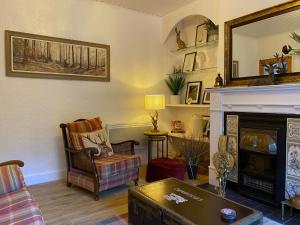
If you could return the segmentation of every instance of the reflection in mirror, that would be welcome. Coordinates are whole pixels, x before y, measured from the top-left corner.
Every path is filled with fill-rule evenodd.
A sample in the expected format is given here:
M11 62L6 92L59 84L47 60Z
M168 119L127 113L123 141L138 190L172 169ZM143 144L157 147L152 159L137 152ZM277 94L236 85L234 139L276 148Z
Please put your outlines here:
M237 78L259 76L300 72L300 35L300 10L290 12L256 22L241 26L232 29L232 79Z

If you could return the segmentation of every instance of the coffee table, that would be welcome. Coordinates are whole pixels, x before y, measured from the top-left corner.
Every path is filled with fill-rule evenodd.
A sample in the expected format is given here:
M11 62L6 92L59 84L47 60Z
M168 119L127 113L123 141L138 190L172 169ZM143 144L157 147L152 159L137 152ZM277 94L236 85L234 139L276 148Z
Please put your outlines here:
M131 225L183 225L221 225L230 224L251 225L262 224L263 216L261 212L255 210L218 196L205 190L190 185L174 178L170 178L142 186L129 189L128 202L128 209L129 215L128 220ZM223 220L221 217L220 210L225 207L234 209L237 213L237 217L235 221L228 222Z

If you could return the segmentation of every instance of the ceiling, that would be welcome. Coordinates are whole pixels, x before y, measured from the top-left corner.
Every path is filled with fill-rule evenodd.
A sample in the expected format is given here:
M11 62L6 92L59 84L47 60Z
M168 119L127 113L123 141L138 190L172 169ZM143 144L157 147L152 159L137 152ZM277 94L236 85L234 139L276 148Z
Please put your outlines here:
M273 17L253 23L233 29L233 33L257 38L260 38L286 32L290 33L294 31L299 31L300 27L299 20L300 22L300 10L297 10L277 16Z
M150 14L162 17L173 11L174 11L192 2L197 1L195 0L95 0L97 1L106 3L114 5L125 8L130 9L144 13Z

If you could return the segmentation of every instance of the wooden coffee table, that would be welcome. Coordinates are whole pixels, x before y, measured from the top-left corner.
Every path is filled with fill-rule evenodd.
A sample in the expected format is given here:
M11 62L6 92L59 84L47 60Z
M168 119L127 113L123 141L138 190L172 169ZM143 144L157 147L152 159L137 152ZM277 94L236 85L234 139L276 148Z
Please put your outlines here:
M205 190L195 187L173 178L169 178L161 181L151 183L140 187L136 187L129 189L128 202L128 208L129 216L128 220L130 225L190 225L221 225L230 224L251 225L262 224L263 216L261 212L255 210L218 196ZM237 213L237 217L235 221L227 222L221 218L220 210L227 207L234 209Z

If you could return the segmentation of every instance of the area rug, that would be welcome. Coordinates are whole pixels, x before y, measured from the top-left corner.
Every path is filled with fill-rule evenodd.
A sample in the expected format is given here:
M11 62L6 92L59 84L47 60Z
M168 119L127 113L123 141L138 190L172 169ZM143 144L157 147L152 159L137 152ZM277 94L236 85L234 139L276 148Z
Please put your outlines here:
M102 221L100 221L93 225L128 225L128 215L127 213L119 216L114 216L110 218L106 219ZM281 225L281 223L276 222L268 218L264 217L263 220L263 224L266 225Z

